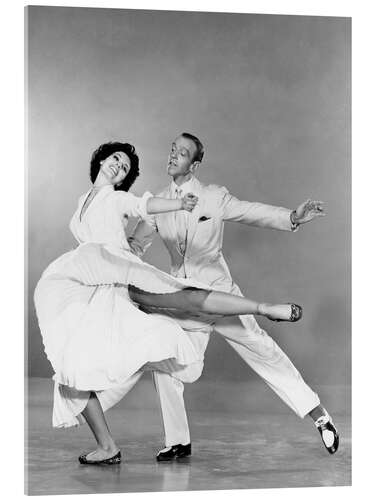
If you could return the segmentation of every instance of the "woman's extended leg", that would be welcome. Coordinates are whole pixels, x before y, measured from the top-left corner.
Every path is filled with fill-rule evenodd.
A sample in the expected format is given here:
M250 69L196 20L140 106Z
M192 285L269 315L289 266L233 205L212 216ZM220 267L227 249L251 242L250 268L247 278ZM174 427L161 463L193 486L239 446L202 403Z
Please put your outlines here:
M98 446L96 450L84 456L85 460L94 462L109 459L116 455L119 451L119 449L115 443L111 435L100 403L95 393L92 391L86 407L82 412L82 414L85 418L96 439Z
M132 300L142 305L152 307L183 310L187 312L196 313L202 313L218 315L237 315L256 314L264 316L272 320L297 321L302 315L302 309L294 304L275 304L261 303L239 296L223 292L206 290L193 288L187 288L174 293L159 294L149 293L129 285L129 294Z

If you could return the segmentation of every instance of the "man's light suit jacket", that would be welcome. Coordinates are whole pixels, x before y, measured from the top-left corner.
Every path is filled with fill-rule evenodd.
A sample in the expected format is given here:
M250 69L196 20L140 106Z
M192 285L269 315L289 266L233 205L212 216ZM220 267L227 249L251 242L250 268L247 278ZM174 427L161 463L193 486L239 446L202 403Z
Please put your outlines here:
M185 255L181 253L177 238L176 219L175 212L171 212L149 216L148 221L140 221L129 239L129 243L133 252L141 257L151 243L156 230L159 233L170 254L171 262L171 274L176 277L191 278L207 285L216 290L242 295L238 286L233 282L229 269L222 252L224 222L228 221L261 227L289 231L293 230L290 218L291 210L285 208L239 200L230 194L225 187L214 185L204 185L197 179L193 177L190 191L199 198L198 204L188 216L186 246ZM175 198L171 184L157 195L166 198ZM186 321L181 321L181 327L191 331L198 330L197 323ZM241 317L241 321L248 327L245 317ZM208 339L201 346L201 349L205 349Z
M226 188L215 185L205 186L194 177L192 184L192 191L199 199L198 204L188 216L187 238L185 255L181 254L177 240L175 212L171 212L149 216L148 222L140 221L129 240L132 249L138 256L142 256L152 242L155 230L159 233L170 254L171 260L171 275L179 277L186 277L196 279L219 290L231 292L233 284L232 278L222 252L224 222L229 221L262 227L288 231L292 230L290 216L291 210L285 208L239 200L230 194ZM170 185L156 196L171 198L175 197Z

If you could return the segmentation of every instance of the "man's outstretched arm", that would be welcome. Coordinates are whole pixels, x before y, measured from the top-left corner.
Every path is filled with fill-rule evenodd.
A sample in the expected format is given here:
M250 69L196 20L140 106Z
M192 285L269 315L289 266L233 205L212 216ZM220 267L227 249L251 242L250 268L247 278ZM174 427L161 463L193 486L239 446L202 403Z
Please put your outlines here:
M276 206L260 203L256 203L240 200L230 194L225 188L221 188L222 192L221 204L223 212L223 219L226 221L232 221L262 227L288 231L295 231L299 225L304 224L314 219L325 215L322 202L318 201L307 200L300 205L294 210Z

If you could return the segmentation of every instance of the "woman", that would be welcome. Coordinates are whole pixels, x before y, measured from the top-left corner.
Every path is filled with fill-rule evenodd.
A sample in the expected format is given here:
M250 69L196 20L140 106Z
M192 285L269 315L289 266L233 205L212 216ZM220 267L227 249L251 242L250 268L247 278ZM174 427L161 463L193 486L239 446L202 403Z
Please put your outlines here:
M261 304L245 298L211 290L190 280L177 279L144 262L130 252L124 229L129 216L145 218L149 214L180 210L192 211L198 199L192 195L186 195L182 200L157 198L147 193L140 199L127 192L139 174L138 158L132 145L118 142L102 144L92 155L90 175L94 187L79 199L78 207L71 220L70 228L79 244L76 249L64 254L48 266L36 287L35 303L46 354L53 367L55 384L53 426L68 427L87 420L99 445L96 451L80 457L80 463L120 463L121 455L109 432L103 412L118 401L117 392L120 385L147 363L173 358L179 365L187 365L199 360L194 347L177 323L166 317L145 314L137 307L146 305L162 309L178 309L194 314L215 314L222 315L259 314L277 321L296 321L301 317L302 309L294 304Z

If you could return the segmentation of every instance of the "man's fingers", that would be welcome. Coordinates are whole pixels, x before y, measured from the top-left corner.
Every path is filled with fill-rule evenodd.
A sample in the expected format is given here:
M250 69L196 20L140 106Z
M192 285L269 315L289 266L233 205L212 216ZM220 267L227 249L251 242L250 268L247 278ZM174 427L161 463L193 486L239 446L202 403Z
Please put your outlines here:
M324 204L324 202L322 201L315 201L313 202L316 207L322 208Z
M310 210L322 211L324 210L323 205L324 202L320 201L311 201L307 204L307 208Z
M326 215L326 213L322 210L315 210L312 212L315 216L322 217Z
M186 196L187 198L193 200L193 199L197 199L199 198L192 193L187 193Z
M184 197L184 209L190 212L194 209L198 202L198 197L196 196L192 193L187 193Z

